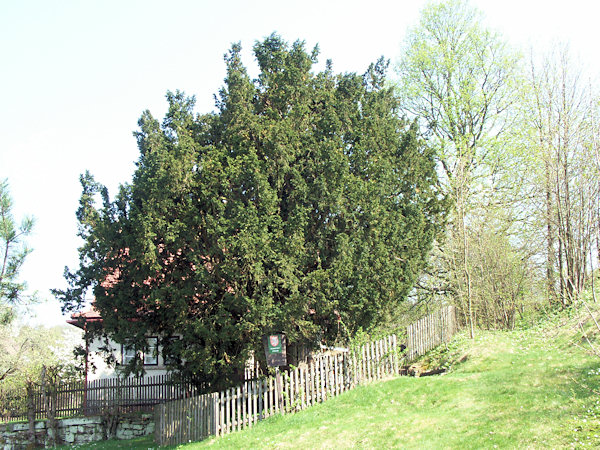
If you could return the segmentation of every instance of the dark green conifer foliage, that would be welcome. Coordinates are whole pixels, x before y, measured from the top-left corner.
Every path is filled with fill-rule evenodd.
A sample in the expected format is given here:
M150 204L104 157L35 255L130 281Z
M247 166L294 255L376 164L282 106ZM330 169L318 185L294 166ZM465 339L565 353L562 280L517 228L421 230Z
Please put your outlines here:
M86 288L93 288L96 307L104 317L103 328L96 332L144 350L146 335L161 335L173 364L183 375L221 388L237 378L251 349L261 354L260 340L262 333L284 331L289 341L310 344L343 342L359 328L371 329L382 316L404 301L424 263L433 238L442 226L445 204L439 193L432 151L419 139L416 127L397 117L397 100L385 83L386 62L380 60L363 75L333 73L330 61L323 72L312 72L319 50L308 53L300 40L290 45L274 34L253 47L260 71L257 81L250 79L240 60L240 46L235 44L226 56L227 76L218 97L216 114L198 115L193 114L194 99L179 93L168 93L169 110L162 124L145 111L139 122L140 130L135 133L141 154L132 184L124 186L114 202L109 201L103 188L88 174L82 177L83 193L78 217L83 244L79 270L65 273L72 288L58 293L68 311L80 307ZM98 192L104 195L103 205L97 208L93 200ZM165 340L169 336L182 336L181 340Z

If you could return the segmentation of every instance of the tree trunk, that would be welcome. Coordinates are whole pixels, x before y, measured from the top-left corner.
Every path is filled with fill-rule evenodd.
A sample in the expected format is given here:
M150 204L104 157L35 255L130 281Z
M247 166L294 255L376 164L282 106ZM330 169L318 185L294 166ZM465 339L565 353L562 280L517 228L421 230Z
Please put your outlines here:
M546 210L547 243L547 259L546 264L547 286L547 299L549 304L552 305L556 300L555 260L555 244L554 227L552 217L553 207L552 200L551 181L550 164L547 158L550 155L546 155L545 168L545 188Z
M465 187L467 183L467 178L463 159L461 162L460 177L457 177L460 184L458 188L457 197L458 208L457 208L460 236L462 247L463 270L465 277L466 290L468 309L470 333L470 338L474 339L474 325L472 300L471 277L469 268L468 247L468 243L465 219L466 211L466 203Z
M27 398L27 410L28 428L30 444L34 447L38 446L35 431L35 392L34 385L32 381L28 380L26 388Z
M57 390L57 386L58 381L57 374L43 366L42 371L41 382L42 386L43 402L45 406L47 417L47 428L50 445L55 446L61 442L58 433L58 421L56 418ZM52 431L52 436L50 436L50 431Z

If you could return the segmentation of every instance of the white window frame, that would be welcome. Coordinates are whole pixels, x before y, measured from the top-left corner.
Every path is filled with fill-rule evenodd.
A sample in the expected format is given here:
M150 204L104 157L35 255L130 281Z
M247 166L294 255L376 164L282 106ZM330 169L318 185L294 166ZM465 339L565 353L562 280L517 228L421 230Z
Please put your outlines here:
M148 348L147 352L143 354L143 358L144 366L158 366L158 337L154 336L151 336L146 338Z
M158 337L154 336L148 336L146 340L148 348L147 352L138 351L133 347L123 344L121 350L121 363L125 365L129 364L134 358L138 358L142 360L144 366L158 366Z
M121 361L123 365L126 365L130 363L134 358L138 357L138 354L134 347L126 346L124 343L122 346L122 356Z

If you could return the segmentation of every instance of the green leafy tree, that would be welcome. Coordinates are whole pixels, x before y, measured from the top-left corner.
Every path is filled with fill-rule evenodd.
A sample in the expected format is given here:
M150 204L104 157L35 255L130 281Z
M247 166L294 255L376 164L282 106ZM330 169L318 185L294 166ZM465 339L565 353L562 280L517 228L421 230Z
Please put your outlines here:
M179 92L167 94L169 109L162 124L147 111L142 115L136 135L141 156L132 183L123 187L114 202L89 174L82 176L83 192L78 216L83 240L78 271L65 273L71 288L56 292L68 310L79 308L88 289L93 288L96 307L104 318L102 329L95 331L144 350L147 334L159 334L174 368L199 383L223 386L238 377L251 349L261 353L261 335L282 330L290 342L310 344L344 341L359 328L371 329L385 313L395 308L405 299L424 263L433 239L442 227L445 203L438 189L433 153L419 138L416 125L399 119L397 100L385 81L386 63L381 59L363 75L333 73L330 62L322 73L312 71L319 49L307 52L302 41L290 45L274 34L253 47L260 71L257 80L251 80L240 60L241 47L236 44L226 56L227 76L218 97L216 114L194 115L194 100ZM133 361L130 370L141 370L140 361Z
M442 186L455 205L450 220L449 244L444 247L445 271L450 287L448 291L454 292L473 334L473 298L469 243L469 218L478 208L487 209L497 207L498 201L505 203L518 184L510 174L520 173L512 166L508 131L514 122L518 96L518 55L511 50L499 35L483 27L480 13L463 0L450 0L443 2L431 2L423 9L419 24L407 33L405 51L397 67L399 77L398 88L404 112L422 121L429 142L435 149L440 168ZM500 198L499 193L506 193L505 197Z
M63 327L55 327L51 328L39 327L35 328L23 325L14 324L0 328L0 385L4 389L10 388L23 390L29 381L39 383L42 366L48 366L61 367L64 380L79 379L81 375L81 370L75 366L72 355L72 350L80 340L80 336Z
M5 325L12 320L13 314L11 306L23 300L23 296L26 289L26 284L18 279L20 269L31 249L25 244L24 239L31 233L33 226L33 218L25 218L18 226L12 214L13 203L8 188L8 181L0 181L0 325Z
M44 384L44 373L50 371L55 374L61 382L81 381L82 377L82 370L73 361L72 351L75 345L81 340L81 336L75 330L62 327L45 328L20 325L17 321L0 327L0 395L2 399L0 406L0 413L6 416L19 411L28 411L28 402L34 399L27 394ZM33 425L32 417L29 426Z

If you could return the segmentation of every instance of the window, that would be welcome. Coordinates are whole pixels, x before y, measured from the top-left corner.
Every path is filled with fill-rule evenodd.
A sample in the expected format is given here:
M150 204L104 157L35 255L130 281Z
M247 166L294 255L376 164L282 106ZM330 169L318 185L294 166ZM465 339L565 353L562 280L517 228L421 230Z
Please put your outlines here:
M121 361L123 365L129 364L134 358L141 358L144 365L158 365L158 337L147 337L147 351L144 353L136 351L135 346L122 345L122 361Z
M122 364L126 365L130 363L136 356L136 352L134 347L130 347L123 345L122 348Z
M147 350L144 356L144 365L158 365L158 337L147 337Z

